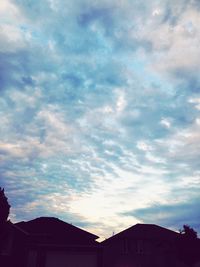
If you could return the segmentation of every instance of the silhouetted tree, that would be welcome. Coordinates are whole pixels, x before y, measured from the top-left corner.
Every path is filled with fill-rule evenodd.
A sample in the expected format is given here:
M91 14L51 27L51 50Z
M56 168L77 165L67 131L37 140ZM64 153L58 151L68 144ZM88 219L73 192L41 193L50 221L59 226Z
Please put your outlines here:
M8 202L6 195L5 197L4 188L3 190L0 186L0 227L6 223L7 222L10 209L10 206Z
M10 205L9 204L6 195L5 197L4 188L3 190L0 186L0 255L2 251L8 232L8 217L10 209ZM0 259L0 266L5 266L5 264L2 264L2 259Z
M197 233L193 228L188 225L183 225L183 229L180 230L180 238L178 244L179 256L182 261L189 267L193 267L195 264L199 259L199 247L200 249L199 241L197 237Z
M193 228L188 225L183 225L183 229L180 230L180 233L184 235L186 237L190 238L194 239L192 238L196 239L197 237L197 233Z

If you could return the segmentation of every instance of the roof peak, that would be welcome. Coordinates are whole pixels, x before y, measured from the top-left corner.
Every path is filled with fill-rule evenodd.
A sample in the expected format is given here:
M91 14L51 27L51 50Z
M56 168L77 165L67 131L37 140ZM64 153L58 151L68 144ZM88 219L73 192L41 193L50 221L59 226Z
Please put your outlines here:
M48 229L45 227L56 227L56 229L60 229L58 230L64 229L72 231L79 231L77 232L86 234L94 239L98 239L99 237L79 227L72 224L73 223L68 223L58 218L54 217L48 217L42 216L44 217L40 217L27 221L22 221L15 224L20 227L24 227L30 230L33 226L34 227L40 231L46 231L43 229Z
M115 239L119 237L129 237L127 236L142 237L148 238L163 237L167 238L170 237L174 237L177 235L179 235L180 234L176 232L167 228L154 224L148 224L138 223L134 225L133 225L126 229L121 231L105 240L102 242L107 242L107 241Z

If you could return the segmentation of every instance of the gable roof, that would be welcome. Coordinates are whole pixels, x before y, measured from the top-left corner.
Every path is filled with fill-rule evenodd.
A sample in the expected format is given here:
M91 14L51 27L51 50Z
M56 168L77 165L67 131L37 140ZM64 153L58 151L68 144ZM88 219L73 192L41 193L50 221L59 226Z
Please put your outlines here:
M62 243L71 242L80 243L87 243L96 242L95 240L99 237L95 235L63 221L53 217L41 217L26 222L22 221L23 222L16 223L17 226L33 236L46 236L51 242Z
M127 238L144 239L148 239L169 240L177 238L180 234L173 231L157 225L153 224L137 224L133 226L124 230L117 234L103 241L102 243L107 243L121 239Z

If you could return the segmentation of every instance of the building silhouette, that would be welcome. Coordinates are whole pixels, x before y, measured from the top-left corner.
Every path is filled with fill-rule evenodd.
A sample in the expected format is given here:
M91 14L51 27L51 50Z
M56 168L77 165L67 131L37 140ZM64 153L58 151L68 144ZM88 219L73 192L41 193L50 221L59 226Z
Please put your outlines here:
M0 257L0 267L200 267L200 239L196 238L190 238L160 226L151 224L137 224L111 237L100 243L96 242L97 236L84 230L53 217L41 217L30 221L15 223L7 222L1 238Z
M103 250L103 266L106 267L167 267L192 267L196 264L200 263L200 240L189 240L178 233L156 225L150 224L137 224L109 238L102 242Z
M7 238L4 243L4 266L0 265L0 266L5 267L72 267L101 267L101 247L97 241L94 241L99 237L65 222L53 217L42 217L26 222L20 222L15 224L9 223ZM6 245L8 242L10 245Z

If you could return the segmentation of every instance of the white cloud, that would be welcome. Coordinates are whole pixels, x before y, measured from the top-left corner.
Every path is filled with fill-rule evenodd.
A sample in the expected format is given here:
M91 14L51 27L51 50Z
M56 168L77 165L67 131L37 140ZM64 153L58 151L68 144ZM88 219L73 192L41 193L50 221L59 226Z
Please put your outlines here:
M159 8L155 8L152 13L153 16L160 16L158 15L162 14L162 10Z
M28 31L24 32L22 28L22 26L26 25L27 22L25 17L19 8L13 1L7 0L1 0L0 7L0 16L1 20L0 29L0 51L3 52L14 52L25 47L27 44L27 42L30 38L30 34Z
M120 113L124 110L127 104L126 99L125 101L125 96L122 90L119 90L118 94L118 98L116 104L116 111Z
M24 153L23 149L18 145L20 144L13 143L15 144L9 143L0 143L0 148L2 152L13 156L14 157L24 157Z
M155 57L155 61L153 65L157 70L172 71L176 69L180 69L195 70L199 69L200 61L199 43L200 39L200 32L198 26L200 22L199 11L192 8L188 8L180 15L179 20L177 25L171 26L167 24L163 24L157 25L155 29L153 27L146 32L145 33L143 38L148 39L152 42L155 50L155 53L158 52L157 56ZM163 52L159 49L167 49L163 51Z
M36 106L42 97L42 94L40 88L36 87L34 88L34 92L32 86L30 89L27 85L26 91L25 89L23 92L14 89L9 91L9 96L11 100L15 103L16 107L16 111L24 110L27 107L32 107L30 108L36 107Z
M143 151L151 151L152 149L151 145L148 144L144 141L138 141L137 144L137 148Z
M162 118L161 122L160 120L160 124L164 126L166 128L170 128L171 127L171 123L169 119L165 118Z
M60 193L56 193L52 192L48 194L40 195L34 197L37 199L33 200L27 201L27 203L23 205L19 204L14 208L12 208L12 212L11 217L14 221L16 221L27 218L30 219L34 219L34 214L38 213L38 216L53 216L51 215L58 216L63 216L63 214L67 214L69 211L69 207L71 199L70 192L68 188L68 192L64 195ZM21 192L19 190L13 194L16 196L18 193L21 198L24 193L28 193L27 191ZM23 214L25 218L21 218L20 219L19 214Z
M153 163L164 163L162 164L166 163L166 160L160 157L154 155L153 153L147 152L145 156L147 156L145 157Z
M75 124L69 122L65 117L64 113L57 107L51 105L43 109L38 112L34 120L28 127L27 131L35 135L35 138L27 138L25 142L26 142L28 147L32 147L38 152L38 156L44 157L46 158L58 155L69 155L80 153L84 149L81 143L81 138L77 136L80 132L78 128L77 128ZM40 130L44 131L43 137L40 136ZM39 124L42 127L38 127Z
M195 108L198 110L200 110L200 98L191 98L187 101L190 103L195 104Z
M24 48L26 44L26 42L24 34L17 26L12 25L8 25L4 24L5 25L0 25L0 51L3 52L14 52L17 50Z
M161 156L171 163L176 164L182 163L187 165L189 169L187 170L196 169L197 165L198 159L200 155L200 125L198 122L198 117L197 117L193 124L184 129L176 128L176 132L175 130L168 138L156 140L155 144L156 144L155 148L163 152L160 152L160 156Z
M9 0L1 0L0 5L0 15L1 19L12 20L20 20L18 19L22 18L19 8L11 1Z

